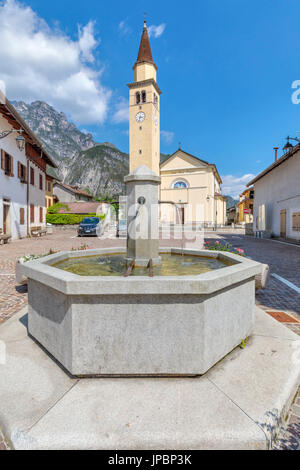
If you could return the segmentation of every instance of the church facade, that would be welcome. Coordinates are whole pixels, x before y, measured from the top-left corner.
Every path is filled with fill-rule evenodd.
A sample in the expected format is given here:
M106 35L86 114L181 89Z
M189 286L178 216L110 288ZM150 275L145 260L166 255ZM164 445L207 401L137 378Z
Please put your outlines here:
M145 21L137 60L133 67L134 73L134 81L128 85L129 89L129 109L130 165L130 173L142 165L146 165L157 174L161 176L161 185L159 190L160 210L161 221L167 223L201 224L209 227L226 224L226 200L221 194L221 187L222 181L215 165L207 162L180 149L161 163L160 158L160 99L161 91L157 83L157 67L153 60L146 23Z

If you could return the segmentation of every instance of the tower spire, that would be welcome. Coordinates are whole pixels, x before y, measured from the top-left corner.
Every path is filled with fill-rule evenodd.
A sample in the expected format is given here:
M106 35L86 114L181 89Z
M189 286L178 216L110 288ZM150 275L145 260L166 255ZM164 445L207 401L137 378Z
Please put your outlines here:
M138 56L136 63L147 62L154 63L152 55L149 37L147 28L147 24L146 19L144 21L144 25L141 39L139 51Z

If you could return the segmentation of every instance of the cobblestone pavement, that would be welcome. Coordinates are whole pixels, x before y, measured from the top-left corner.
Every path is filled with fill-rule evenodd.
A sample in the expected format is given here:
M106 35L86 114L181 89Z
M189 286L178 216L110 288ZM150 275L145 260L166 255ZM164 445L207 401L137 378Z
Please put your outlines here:
M27 254L37 254L48 253L50 249L57 251L71 250L73 248L78 249L82 244L87 244L89 248L96 248L126 246L126 241L122 239L77 238L74 229L58 230L52 235L34 239L26 239L15 241L7 245L0 246L0 323L5 321L20 310L27 302L27 291L25 286L16 286L15 277L15 263L18 258ZM213 241L217 239L226 241L237 247L243 248L249 257L263 263L269 264L271 271L300 287L300 247L268 240L255 239L238 234L211 233L205 235L205 239ZM258 291L256 296L257 304L266 311L282 311L290 314L300 321L300 295L278 279L271 277L267 288L263 291ZM280 449L297 449L300 445L300 390L290 410L286 428L282 432L280 439L275 448ZM160 242L160 246L181 246L181 239L171 240L165 239ZM300 336L300 323L286 323L284 324ZM7 448L0 431L0 451Z

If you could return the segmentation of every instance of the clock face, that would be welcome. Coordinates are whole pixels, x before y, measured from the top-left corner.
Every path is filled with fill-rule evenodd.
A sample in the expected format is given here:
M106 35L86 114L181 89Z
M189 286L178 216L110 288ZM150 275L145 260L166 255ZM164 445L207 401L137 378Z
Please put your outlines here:
M145 119L145 114L144 112L140 112L138 113L137 113L136 117L136 121L139 123L143 122Z

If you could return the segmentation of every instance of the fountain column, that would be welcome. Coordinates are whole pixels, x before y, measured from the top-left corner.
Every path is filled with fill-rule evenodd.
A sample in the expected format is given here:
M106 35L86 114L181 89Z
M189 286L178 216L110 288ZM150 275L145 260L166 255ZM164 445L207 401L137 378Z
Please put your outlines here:
M136 266L147 266L151 258L154 265L160 264L161 260L159 253L159 220L158 197L158 190L161 180L151 169L143 165L134 170L130 175L126 176L124 180L126 185L127 207L127 261L130 262L134 260Z

